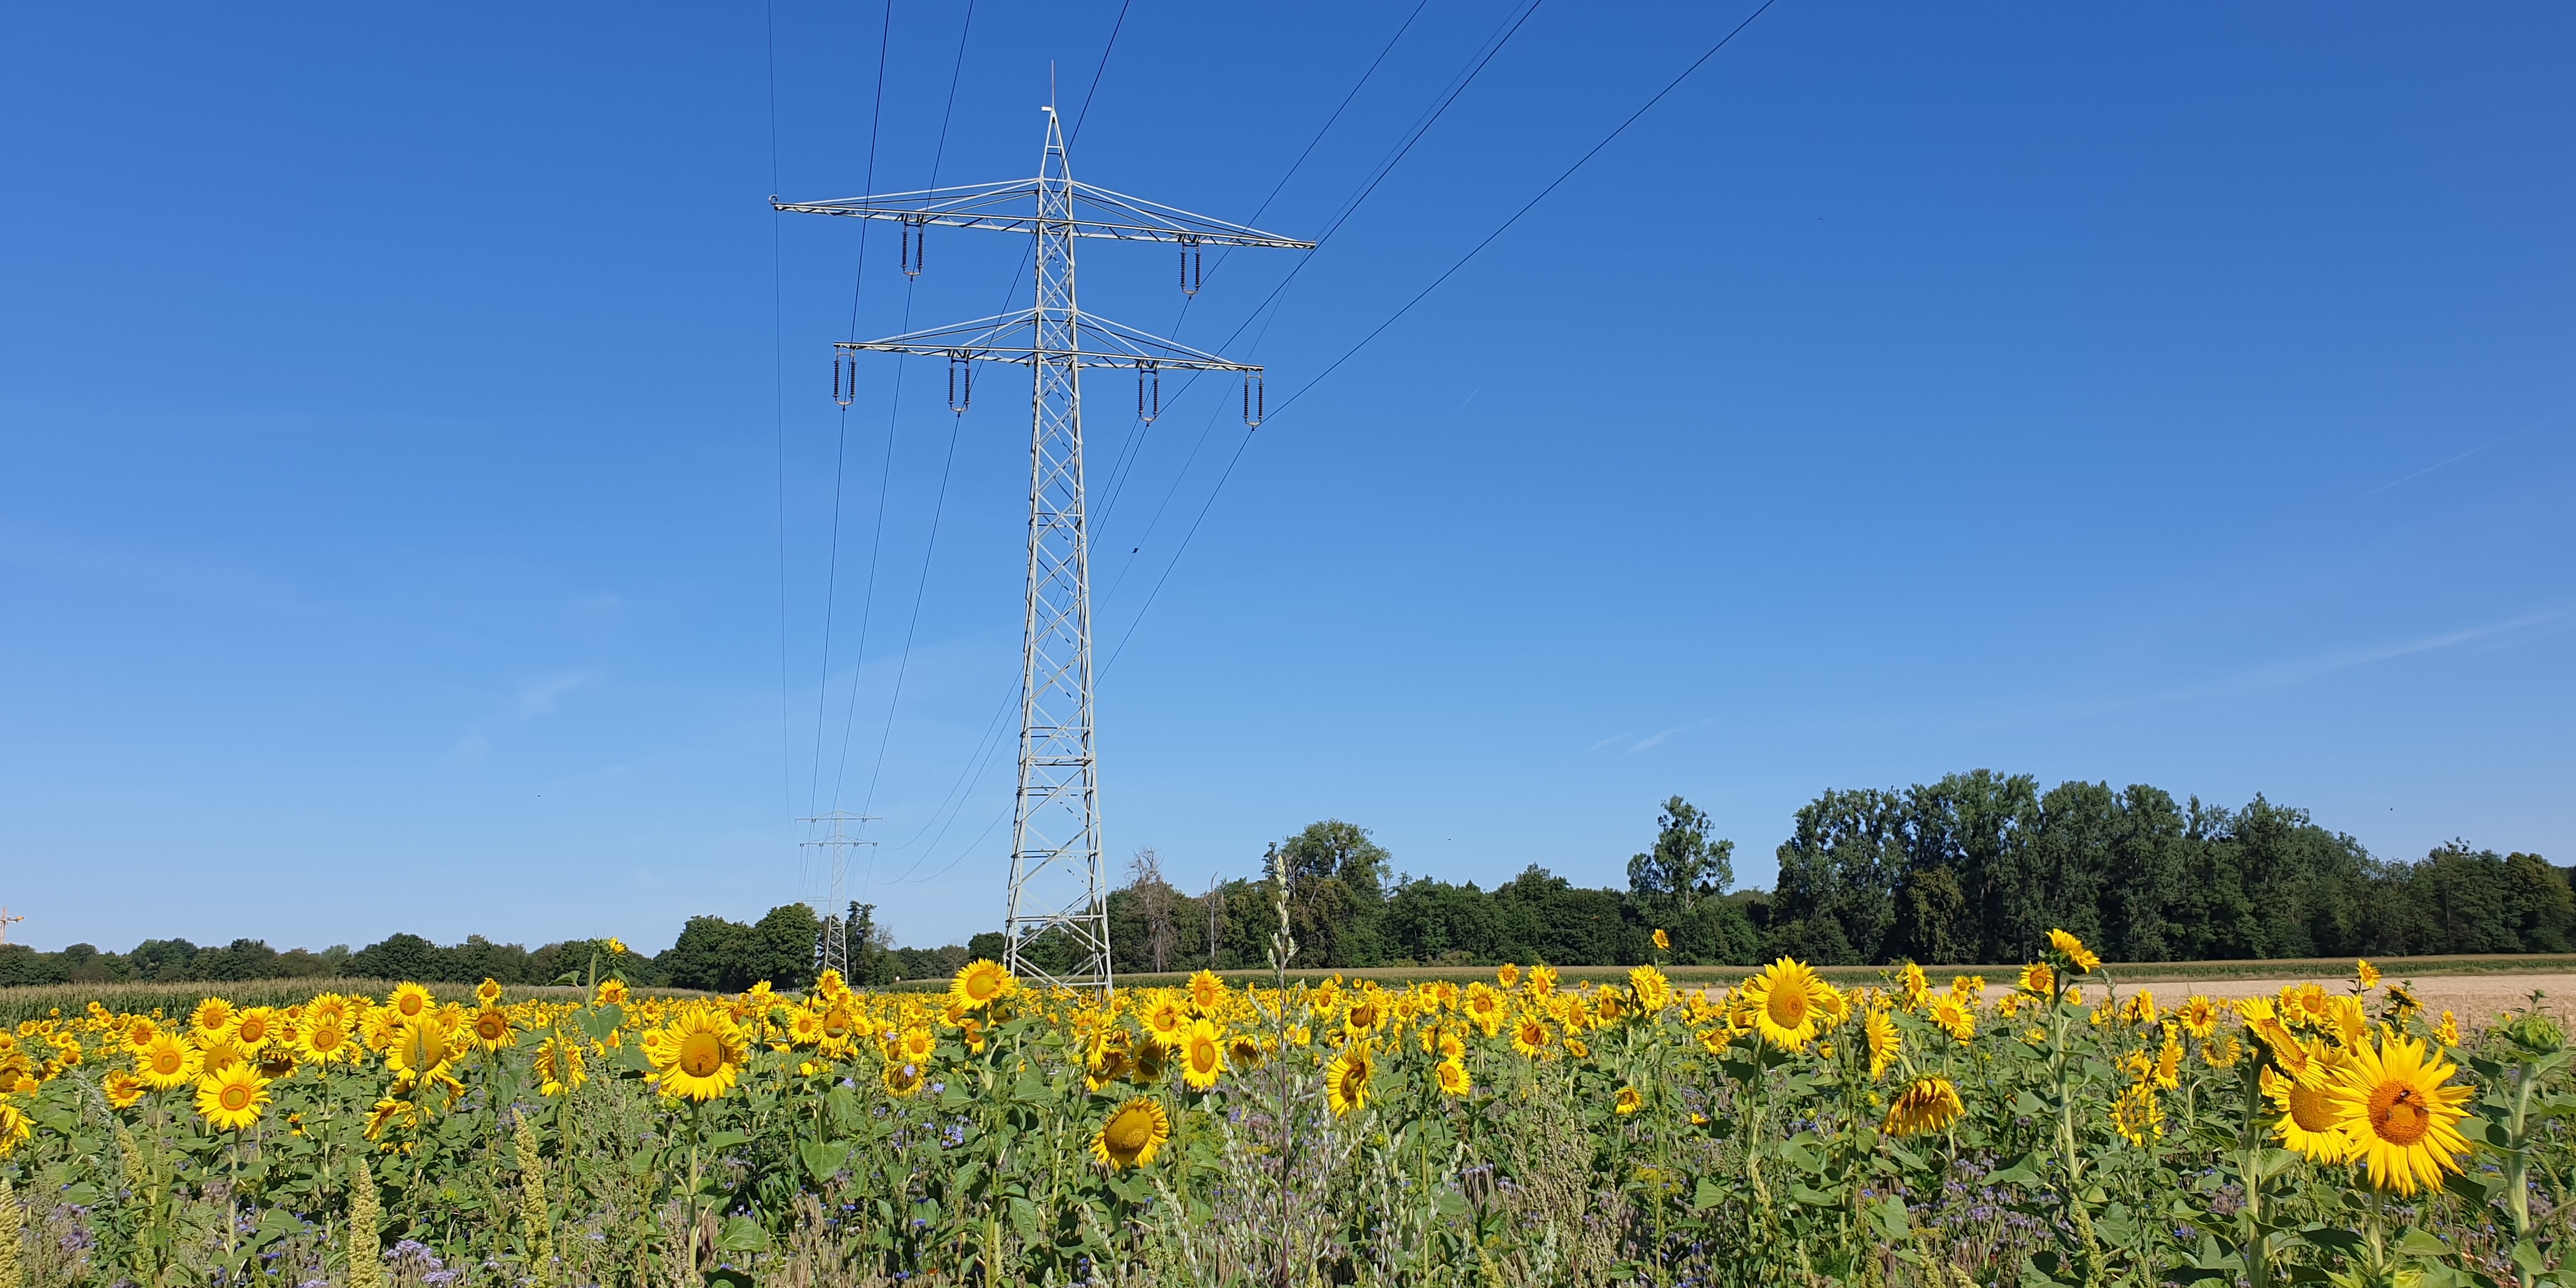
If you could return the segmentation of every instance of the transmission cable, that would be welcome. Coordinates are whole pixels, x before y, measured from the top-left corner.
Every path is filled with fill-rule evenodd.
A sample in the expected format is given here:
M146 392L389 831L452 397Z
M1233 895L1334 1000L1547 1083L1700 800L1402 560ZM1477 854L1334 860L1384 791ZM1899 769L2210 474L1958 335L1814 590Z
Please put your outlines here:
M1485 237L1392 314L1293 393L1272 416L1280 414L1445 282L1671 93L1771 7L1777 0L1764 0L1759 7L1728 32ZM1102 668L1104 674L1115 661L1161 590L1254 436L1247 432L1197 517L1109 660Z
M836 434L833 504L827 562L827 589L821 647L822 651L808 808L811 813L819 793L820 749L825 726L830 680L829 659L837 599L837 557L843 493L848 407L840 409ZM885 0L881 22L880 55L876 73L864 186L872 191L890 32L892 0ZM859 242L848 328L849 338L854 341L868 240L863 222ZM864 632L859 646L863 658Z

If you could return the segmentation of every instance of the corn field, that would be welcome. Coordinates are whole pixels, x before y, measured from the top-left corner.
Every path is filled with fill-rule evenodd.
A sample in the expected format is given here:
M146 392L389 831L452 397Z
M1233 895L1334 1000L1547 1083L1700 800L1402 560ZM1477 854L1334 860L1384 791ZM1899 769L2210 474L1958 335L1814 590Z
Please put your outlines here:
M2310 985L2231 1005L2125 987L2075 938L2058 933L2013 980L1930 980L1910 965L1848 991L1785 958L1731 988L1679 988L1649 965L1618 985L1561 987L1549 967L1502 967L1489 983L1232 985L1205 973L1180 988L1090 993L1038 989L978 961L943 994L855 992L828 975L811 991L683 1000L632 995L612 974L563 999L441 1001L418 985L255 1006L210 997L178 1014L87 1005L0 1031L0 1285L423 1285L1754 1285L2561 1284L2576 1166L2564 1033L2536 1010L2468 1034L2362 964L2342 992Z

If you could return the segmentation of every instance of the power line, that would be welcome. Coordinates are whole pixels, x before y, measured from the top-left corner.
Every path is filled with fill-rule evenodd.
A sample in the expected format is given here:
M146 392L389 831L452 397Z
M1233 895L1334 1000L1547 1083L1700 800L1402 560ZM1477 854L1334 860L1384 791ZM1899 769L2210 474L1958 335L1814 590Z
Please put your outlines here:
M1078 111L1075 127L1066 142L1067 150L1076 143L1102 78L1123 27L1124 20L1132 4L1132 0L1123 0L1118 14L1082 106Z
M1276 417L1419 303L1452 276L1672 92L1772 6L1777 0L1766 1L1705 51L1637 109L1398 310L1290 395L1272 415ZM1126 632L1102 669L1105 673L1114 663L1152 605L1253 438L1248 431L1201 510Z
M837 422L832 518L827 557L827 579L811 775L809 779L809 810L819 791L820 749L825 727L830 679L829 657L837 603L837 562L849 412L844 406ZM872 190L881 121L883 92L890 34L892 0L885 0L881 19L880 52L875 81L864 186ZM868 243L864 227L859 241L847 333L854 339ZM859 680L854 668L853 685Z
M1672 92L1772 6L1777 0L1764 0L1761 5L1702 54L1496 228L1428 284L1420 292L1283 401L1279 410L1283 411L1409 311L1474 258Z
M786 540L787 480L783 361L783 231L779 214L773 210L772 229L773 291L773 410L776 468L776 514L774 523L778 617L778 649L781 744L782 794L788 813L793 815L792 762L792 726L789 653L788 564ZM766 0L764 7L769 120L769 147L773 192L778 188L780 174L774 0Z

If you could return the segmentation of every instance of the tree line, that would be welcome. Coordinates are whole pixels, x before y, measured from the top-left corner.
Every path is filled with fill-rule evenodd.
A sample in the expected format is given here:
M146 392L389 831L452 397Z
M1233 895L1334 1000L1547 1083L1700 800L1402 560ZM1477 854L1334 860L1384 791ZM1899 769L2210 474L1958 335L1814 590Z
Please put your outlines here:
M2052 925L2072 930L2114 962L2576 951L2576 902L2568 872L2531 853L2499 854L2454 841L2413 862L2376 859L2355 839L2260 797L2236 810L2142 786L2070 781L2042 792L2034 777L1979 770L1905 788L1829 790L1796 812L1771 891L1733 889L1733 842L1712 836L1709 818L1678 796L1665 801L1650 845L1627 861L1625 887L1583 888L1534 864L1492 888L1401 873L1364 827L1321 820L1267 847L1258 875L1217 880L1195 895L1169 882L1154 850L1142 850L1107 903L1114 968L1119 974L1266 967L1280 874L1302 969L1549 962L1556 965L1753 964L1784 954L1821 964L2020 962ZM453 946L399 933L363 948L276 951L257 939L201 948L184 939L148 940L122 955L79 943L56 953L0 944L0 985L116 981L218 981L331 975L540 985L586 971L608 941L575 939L530 949L473 936ZM723 991L810 983L823 939L844 936L854 983L945 978L971 958L1004 955L999 931L938 948L898 948L865 903L825 915L797 902L745 924L714 916L690 917L669 950L614 959L631 983ZM1051 971L1073 967L1062 943L1040 939L1025 954ZM1671 950L1653 948L1654 930L1666 930Z

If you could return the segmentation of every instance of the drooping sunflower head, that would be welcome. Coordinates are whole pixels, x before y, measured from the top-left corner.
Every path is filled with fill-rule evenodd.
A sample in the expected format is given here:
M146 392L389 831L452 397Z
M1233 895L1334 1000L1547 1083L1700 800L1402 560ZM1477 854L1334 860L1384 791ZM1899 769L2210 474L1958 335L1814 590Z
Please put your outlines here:
M2444 1172L2458 1172L2470 1145L2457 1129L2473 1087L2449 1084L2457 1068L2410 1037L2384 1033L2377 1043L2355 1046L2332 1072L2327 1101L2341 1131L2353 1142L2355 1161L2364 1163L2373 1188L2409 1196L2421 1188L2440 1186Z
M102 1080L101 1090L111 1107L119 1109L130 1108L138 1101L148 1086L140 1077L128 1071L116 1070L108 1073Z
M1462 1062L1454 1058L1439 1060L1435 1065L1435 1081L1441 1093L1453 1097L1462 1097L1468 1095L1472 1089L1471 1079Z
M2101 963L2099 956L2088 948L2080 938L2062 929L2053 928L2047 932L2047 937L2052 948L2064 956L2079 974L2089 974L2098 969Z
M1630 985L1639 1009L1650 1014L1661 1011L1671 1000L1671 983L1657 967L1648 963L1632 969L1629 975Z
M899 1060L886 1063L881 1076L881 1083L890 1096L900 1099L909 1097L920 1091L926 1082L926 1073L921 1065Z
M2328 1085L2320 1070L2316 1077L2292 1078L2267 1065L2259 1073L2261 1091L2281 1116L2272 1124L2274 1137L2285 1147L2321 1163L2345 1162L2352 1156L2353 1142L2342 1130L2328 1097Z
M1595 1027L1606 1027L1617 1023L1628 1014L1628 1007L1619 989L1610 986L1599 991L1593 998L1590 1010L1589 1021Z
M1204 1091L1212 1087L1225 1070L1227 1054L1225 1036L1213 1021L1203 1017L1192 1022L1185 1031L1179 1048L1184 1082L1194 1090Z
M1373 1056L1367 1042L1356 1042L1343 1049L1328 1065L1326 1071L1327 1105L1336 1116L1345 1116L1366 1106L1374 1070Z
M1017 991L1019 985L1015 976L1000 964L984 959L977 959L958 971L951 984L950 996L966 1009L981 1010L1009 997Z
M550 1035L540 1045L532 1062L534 1070L539 1075L541 1095L551 1097L565 1094L587 1081L585 1061L580 1044L559 1035Z
M1920 1077L1896 1097L1883 1121L1882 1130L1893 1136L1907 1136L1946 1128L1963 1114L1964 1108L1955 1086L1947 1077Z
M1264 1052L1260 1041L1250 1034L1238 1034L1228 1044L1227 1063L1230 1067L1241 1069L1257 1068L1263 1061Z
M266 1091L267 1081L245 1062L205 1075L199 1083L196 1101L197 1112L213 1127L223 1130L243 1130L257 1123L269 1098Z
M396 1073L424 1077L442 1070L458 1054L446 1030L432 1016L400 1021L394 1028L391 1041L386 1049L386 1063Z
M2143 1147L2152 1139L2160 1138L2164 1135L2165 1117L2160 1100L2152 1083L2138 1083L2125 1088L2114 1101L2112 1116L2114 1129L2133 1145Z
M1901 1036L1888 1011L1874 1009L1868 1014L1864 1026L1870 1058L1870 1076L1873 1081L1880 1077L1901 1053L1902 1045Z
M1169 1118L1159 1101L1147 1096L1135 1096L1125 1101L1104 1120L1092 1139L1092 1155L1098 1163L1113 1170L1138 1168L1151 1164L1158 1149L1170 1138Z

